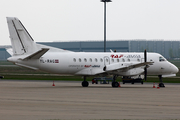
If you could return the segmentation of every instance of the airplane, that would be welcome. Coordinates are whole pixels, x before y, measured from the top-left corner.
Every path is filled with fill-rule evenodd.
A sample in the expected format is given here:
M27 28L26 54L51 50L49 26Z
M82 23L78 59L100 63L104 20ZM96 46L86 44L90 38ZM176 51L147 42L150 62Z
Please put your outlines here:
M36 43L30 35L22 23L18 18L14 17L7 17L7 20L12 48L6 50L12 55L7 60L15 64L16 65L28 68L35 70L39 70L51 73L58 74L63 74L83 76L85 79L81 82L83 87L88 87L89 85L88 81L86 81L86 77L91 76L104 76L111 75L113 76L112 87L117 87L120 85L116 80L118 76L126 76L128 77L140 75L144 75L145 82L148 75L155 75L159 76L160 83L159 84L160 87L165 87L161 77L175 76L178 71L179 71L177 67L171 63L166 60L163 56L157 53L152 53L144 51L145 52L112 52L114 51L108 52L75 52L52 47Z

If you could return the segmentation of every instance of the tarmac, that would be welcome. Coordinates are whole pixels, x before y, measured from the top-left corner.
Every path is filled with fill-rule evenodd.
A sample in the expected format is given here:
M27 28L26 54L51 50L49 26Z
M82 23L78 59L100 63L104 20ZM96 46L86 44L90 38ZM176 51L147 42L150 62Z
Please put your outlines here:
M78 120L89 119L143 119L180 119L180 84L172 84L166 83L164 88L157 89L157 88L153 88L153 83L145 83L142 85L139 83L133 85L131 84L121 84L121 87L117 88L112 88L110 84L90 84L88 88L81 87L81 81L77 82L55 81L55 86L52 87L53 81L27 81L0 80L0 120L49 120L72 119Z

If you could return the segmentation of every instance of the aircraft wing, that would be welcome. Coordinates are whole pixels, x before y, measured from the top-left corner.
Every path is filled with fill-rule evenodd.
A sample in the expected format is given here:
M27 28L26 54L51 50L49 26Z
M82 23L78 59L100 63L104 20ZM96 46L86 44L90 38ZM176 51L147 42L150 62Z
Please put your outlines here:
M93 68L89 67L90 68L86 68L74 74L79 75L93 75L102 74L106 72L102 70L104 69L97 68Z
M145 65L149 65L155 62L145 62L143 63L133 64L125 68L124 68L120 70L126 71L130 69L138 68L143 66L150 67Z
M94 68L90 67L82 70L76 73L76 75L91 75L106 74L111 74L121 72L125 72L132 69L142 67L154 63L152 62L145 62L143 63L135 63L137 64L130 63L132 64L126 63L117 63L108 65L103 68L105 69L99 68Z
M134 63L136 64L130 63L131 64L127 63L123 63L122 65L122 63L118 63L112 64L105 66L104 70L107 72L111 72L120 71L124 72L129 70L132 69L137 68L148 65L154 63L152 62L144 62L142 63Z

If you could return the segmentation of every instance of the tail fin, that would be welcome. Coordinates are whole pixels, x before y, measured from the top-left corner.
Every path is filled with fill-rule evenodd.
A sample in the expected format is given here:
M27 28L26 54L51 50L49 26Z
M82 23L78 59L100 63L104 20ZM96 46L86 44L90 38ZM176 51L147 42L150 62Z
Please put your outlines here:
M10 37L13 50L13 55L18 55L29 54L34 52L37 51L37 47L36 44L33 39L23 25L19 19L14 17L7 17L7 21L9 30Z

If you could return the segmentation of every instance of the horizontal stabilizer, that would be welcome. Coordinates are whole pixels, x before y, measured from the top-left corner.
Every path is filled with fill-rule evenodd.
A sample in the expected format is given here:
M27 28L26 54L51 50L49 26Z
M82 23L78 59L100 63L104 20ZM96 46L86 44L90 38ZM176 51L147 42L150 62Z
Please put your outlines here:
M32 54L31 55L24 58L23 59L23 60L32 59L38 59L43 55L50 49L48 48L42 48L42 49Z
M13 55L13 49L11 48L6 48L6 50L12 57Z
M40 70L38 68L26 65L18 63L15 63L16 65L27 68L35 70Z

